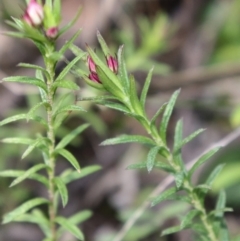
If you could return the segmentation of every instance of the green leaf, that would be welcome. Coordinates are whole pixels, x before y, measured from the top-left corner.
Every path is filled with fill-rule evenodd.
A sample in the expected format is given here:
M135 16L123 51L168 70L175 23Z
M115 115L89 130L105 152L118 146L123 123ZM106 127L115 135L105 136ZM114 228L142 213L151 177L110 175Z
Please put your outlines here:
M106 72L100 67L97 64L96 66L96 71L102 84L106 90L114 96L120 98L118 99L122 100L127 97L126 96L123 92L122 90L122 86L119 86L119 80L115 74L109 69L108 68L109 67L104 66L104 69L107 68L106 71L108 72ZM110 72L111 74L108 73Z
M40 170L48 167L47 165L43 164L39 164L37 165L36 165L32 167L26 171L25 172L25 173L17 178L11 183L10 187L11 187L21 182L26 179L33 174Z
M178 96L180 92L180 90L178 90L174 92L169 101L165 109L162 120L160 126L160 136L161 136L163 141L166 143L166 134L168 125L173 109Z
M181 188L184 181L185 176L185 172L183 171L175 173L174 178L175 176L175 180L176 186L179 190Z
M166 229L162 231L161 236L167 235L178 232L182 230L182 227L178 225L179 226L174 226Z
M85 221L91 217L92 216L92 212L89 210L83 210L85 211L81 211L75 214L68 218L69 221L74 224L79 224Z
M154 68L150 69L150 70L145 81L141 94L140 98L140 102L142 106L143 110L144 109L147 95L151 81L152 77L153 71ZM160 109L162 112L161 108L165 107L163 104ZM161 112L154 118L156 119L157 117ZM151 121L152 123L152 120Z
M152 148L151 148L147 156L147 169L149 173L152 169L154 165L156 157L158 153L162 147L156 146Z
M150 125L151 127L154 126L157 118L164 110L167 104L168 103L164 103L158 110L152 118L150 122Z
M83 233L79 230L77 226L72 223L65 218L63 217L57 217L55 220L56 224L57 223L63 228L68 231L72 234L77 238L80 240L84 240L84 238Z
M57 113L54 113L53 118L56 118L57 115L63 112L67 112L78 111L82 111L86 112L87 111L80 106L74 105L70 105L62 107L55 112Z
M85 129L89 127L89 124L84 124L82 125L81 125L72 131L68 134L57 144L56 149L61 149L65 147L78 135L82 133Z
M61 28L59 32L58 37L65 33L65 32L73 26L78 19L81 13L82 9L83 8L79 8L76 15L73 20L69 22L69 23L62 28Z
M183 229L187 227L192 224L192 220L199 214L199 211L197 210L190 210L183 218L181 222L181 225L180 225L182 228Z
M225 208L226 202L226 194L224 190L221 190L218 197L215 209L217 210ZM215 215L216 218L222 218L224 214L223 212L216 212Z
M219 174L223 168L225 164L221 164L219 165L215 168L214 169L209 176L205 183L207 185L211 186L215 179Z
M42 81L34 77L22 76L13 76L11 77L7 77L3 79L3 81L8 82L15 82L28 84L37 86L41 88L46 92L47 92L47 85Z
M122 83L122 85L126 94L130 93L129 92L130 86L128 75L128 72L127 71L125 62L123 56L123 45L119 48L117 56L118 58L118 75Z
M34 141L33 139L27 138L14 137L10 138L5 138L0 141L4 143L15 144L24 144L29 145L33 143Z
M41 88L39 88L39 92L40 92L41 99L43 102L47 102L48 98L47 100L47 95L45 91ZM36 75L35 73L36 78L40 80L44 83L45 83L44 77L42 73L42 71L38 70L36 70Z
M148 145L153 146L155 145L155 142L151 139L150 138L138 135L128 135L124 134L117 137L108 139L99 144L103 146L110 145L114 145L119 144L130 143L134 142L135 143L139 143Z
M82 55L79 55L72 60L61 72L56 79L55 82L62 81L64 78L69 72L74 65L82 58L86 55L83 51Z
M52 89L55 90L57 88L64 88L72 90L79 90L79 86L75 83L69 80L70 81L66 80L62 80L60 81L54 82L52 86Z
M111 55L111 53L105 41L99 31L97 31L97 35L98 41L100 44L102 50L105 56L107 56Z
M182 160L182 156L181 147L179 148L177 147L181 146L182 138L183 127L183 123L182 120L179 120L176 125L175 130L174 137L173 156L174 161L177 165L181 167L181 170L185 169L184 166L184 164Z
M61 18L61 0L54 0L53 3L53 12L55 20L58 26L59 22L60 24Z
M103 101L105 102L96 102L97 104L101 104L109 108L120 111L124 113L130 114L129 111L129 109L123 105L119 103L116 103L108 101Z
M189 171L188 173L190 178L191 178L193 174L199 167L200 166L204 163L213 155L220 149L220 147L216 147L214 148L201 156L195 163Z
M204 131L206 129L200 129L196 131L187 137L182 140L181 143L178 144L175 148L174 152L176 152L189 142L193 139L198 135Z
M79 164L75 157L68 151L65 149L56 149L56 152L68 160L76 170L80 173L81 171Z
M65 184L61 179L62 178L56 177L55 176L54 181L60 194L62 201L62 202L64 208L68 202L68 191Z
M31 118L32 115L33 117L33 115L37 109L43 105L49 105L48 102L42 101L44 102L40 102L35 105L31 108L27 114L27 120Z
M22 155L21 159L23 159L31 153L35 148L36 147L37 147L41 140L37 139L37 140L30 144L29 146Z
M23 175L27 171L23 170L25 171L13 170L4 170L6 171L1 171L0 174L1 177L19 177ZM35 173L31 175L28 178L35 180L42 183L47 187L48 186L48 182L47 178L46 178L43 176Z
M16 115L9 117L5 119L0 122L0 126L2 126L9 123L20 120L25 119L26 119L26 114L20 114Z
M162 170L167 171L165 172L175 173L175 172L172 167L165 163L161 162L155 162L154 165L154 167ZM128 169L142 169L147 167L147 162L141 162L143 163L138 163L129 165L127 168Z
M77 180L84 177L89 175L97 171L101 170L101 167L98 165L90 165L92 166L84 167L85 168L81 169L81 173L80 173L76 171L69 170L67 173L63 173L61 176L62 179L65 184L67 184L75 180Z
M81 54L83 54L84 51L77 46L72 43L69 47L69 48L72 52L73 54L77 56Z
M21 67L29 68L38 70L42 72L48 77L49 77L49 72L48 74L47 70L40 66L26 63L19 63L18 66Z
M42 204L44 204L50 202L46 199L42 198L34 198L24 203L12 211L5 215L4 214L3 222L1 223L5 224L8 223L12 221L19 216L25 213L29 210L33 208Z
M23 214L14 219L15 222L26 222L31 223L38 224L38 225L41 229L45 235L46 236L50 236L51 232L50 231L50 227L49 222L42 212L40 210L36 209L31 212L31 214Z
M141 115L143 113L143 109L139 101L139 99L137 93L136 82L133 75L130 75L130 83L129 81L130 85L129 95L131 103L131 104L134 109L136 113Z
M163 192L158 196L152 199L151 207L152 206L154 206L165 200L170 196L174 194L178 191L176 187L171 187L173 188L170 188L167 190Z

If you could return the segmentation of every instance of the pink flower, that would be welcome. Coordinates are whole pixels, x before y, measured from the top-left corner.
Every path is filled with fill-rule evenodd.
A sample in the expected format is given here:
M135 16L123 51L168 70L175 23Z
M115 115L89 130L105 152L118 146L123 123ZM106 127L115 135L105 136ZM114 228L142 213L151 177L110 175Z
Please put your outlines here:
M23 19L26 23L32 26L38 26L42 24L44 16L43 6L40 4L35 0L30 0L30 1L24 14Z
M51 39L55 39L57 37L58 33L58 27L52 27L47 30L46 29L46 33L45 31L47 37Z
M92 72L96 73L96 66L93 60L90 56L88 56L87 61L90 72Z
M101 82L97 74L98 73L90 72L89 76L87 77L94 82L101 83Z
M108 56L107 59L107 64L110 70L116 74L117 74L118 70L118 64L117 59L111 56Z

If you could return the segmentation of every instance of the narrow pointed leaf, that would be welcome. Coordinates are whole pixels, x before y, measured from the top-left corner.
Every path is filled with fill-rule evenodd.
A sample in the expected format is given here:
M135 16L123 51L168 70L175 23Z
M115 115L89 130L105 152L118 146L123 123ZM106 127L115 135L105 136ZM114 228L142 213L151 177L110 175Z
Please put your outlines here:
M80 166L77 160L70 152L65 149L58 149L56 150L58 154L59 154L69 161L74 168L79 172L81 171L80 168Z
M182 155L181 148L182 147L178 148L181 144L182 140L183 124L182 120L179 120L176 125L175 129L174 138L173 153L174 161L177 165L181 167L181 170L185 169L184 168L184 164L182 160Z
M69 170L69 172L65 174L63 173L61 176L62 179L65 184L67 184L71 182L79 179L89 175L97 171L101 170L101 166L97 165L90 165L92 166L84 167L85 168L81 169L81 172Z
M71 43L69 47L69 48L72 52L73 54L77 56L83 53L83 50L81 49L77 46L72 43Z
M181 225L179 225L183 228L185 228L189 226L190 224L191 226L192 221L199 213L199 211L197 210L190 210L183 218L181 222Z
M54 181L60 194L62 201L62 202L64 208L68 202L68 191L65 184L61 179L62 178L56 177L55 176Z
M24 144L29 145L33 143L34 141L33 139L27 138L14 137L10 138L5 138L0 141L4 143L15 144Z
M162 147L156 146L152 148L151 148L147 156L147 169L149 173L152 169L154 165L156 157L158 153L161 148Z
M219 175L225 164L221 164L219 165L215 168L214 169L209 176L205 183L207 185L211 186L217 176Z
M140 98L140 102L142 106L143 110L144 109L147 95L151 81L153 72L153 68L151 69L150 70L145 81L141 94ZM163 107L162 105L161 109Z
M154 206L165 200L170 196L174 194L178 191L176 187L171 187L173 188L170 188L167 190L163 192L158 196L152 199L152 201L151 205Z
M69 80L70 81L66 80L62 80L60 81L54 82L53 86L52 84L52 89L55 90L57 88L64 88L72 90L79 90L79 86L75 83Z
M181 231L183 228L180 226L173 226L175 227L171 227L166 229L162 231L161 236L167 235Z
M17 178L11 183L10 187L11 187L21 182L26 179L33 174L42 169L43 169L48 167L44 164L39 164L37 165L36 165L29 169L22 175Z
M38 68L38 70L36 70L36 75L35 73L36 78L40 80L44 83L45 83L44 77L42 71L41 72ZM42 102L47 102L47 95L45 91L41 88L39 88L40 95L42 100Z
M82 55L79 55L72 60L62 71L58 76L55 81L55 82L62 81L64 78L69 72L74 65L86 54L83 51Z
M206 129L200 129L196 131L187 137L182 140L181 143L178 144L175 148L174 152L176 152L189 142L193 139L198 135L204 131Z
M83 131L89 127L89 124L84 124L82 125L81 125L72 131L68 134L57 144L56 149L62 149L66 147L76 136L81 134Z
M83 8L79 8L79 11L78 9L76 16L72 19L74 20L72 20L66 25L62 28L61 28L59 32L58 37L65 33L65 32L73 26L78 19L81 13L82 9Z
M6 171L1 171L0 174L1 177L19 177L23 175L27 171L23 170L25 171L15 170L4 170ZM36 173L32 174L27 178L35 180L42 183L43 184L47 187L48 186L48 182L47 178L46 178L43 176Z
M143 109L140 103L137 92L136 83L136 82L133 75L130 75L129 81L130 85L129 93L131 104L132 105L134 109L137 114L141 114L143 113Z
M78 227L66 219L62 217L57 217L55 220L56 224L57 223L63 228L68 231L72 234L77 238L80 240L84 240L84 238L83 234L78 228Z
M92 216L92 212L89 210L83 210L85 211L81 211L75 214L68 218L68 219L71 223L76 224L76 225L81 223L87 220Z
M175 180L176 186L179 190L181 188L184 181L185 176L184 171L179 172L175 173L174 178L175 176Z
M49 76L49 73L46 71L47 70L42 67L37 65L36 65L25 63L19 63L18 66L21 67L29 68L39 70L43 72L46 76Z
M21 215L25 213L29 210L33 208L42 204L44 204L50 202L46 199L42 198L34 198L36 199L32 199L24 203L15 209L4 216L3 220L3 224L10 223L8 222L14 221L14 219Z
M150 122L150 124L152 127L155 123L158 117L164 110L167 104L168 103L164 103L158 110L152 118Z
M38 138L36 141L29 145L29 146L22 155L21 159L23 159L31 153L40 142L40 141Z
M67 105L69 106L60 107L62 108L58 109L56 113L54 114L53 118L56 118L57 115L63 112L68 112L77 111L81 111L85 112L87 111L80 106L74 105Z
M96 70L100 80L105 89L110 93L115 96L121 99L121 101L125 97L122 90L122 86L120 86L119 81L117 77L111 70L107 68L107 72L103 72L105 71L97 65L96 66ZM111 74L108 73L111 72Z
M118 58L118 66L119 64L118 71L118 75L122 83L122 85L126 94L130 93L129 92L130 86L128 74L126 67L126 64L123 57L123 45L119 48L117 56Z
M31 108L27 114L27 120L30 119L31 115L32 117L33 115L36 111L37 109L44 105L48 105L48 103L44 101L45 102L40 102L36 104L36 105Z
M12 77L8 77L3 79L3 81L8 82L14 82L23 83L27 84L34 85L41 88L46 92L47 92L47 87L45 83L38 79L34 77L22 76L14 76Z
M214 148L201 156L195 163L189 171L189 177L191 178L193 174L199 167L200 166L203 164L212 156L221 148L219 147L215 147L217 148Z
M16 115L9 117L5 119L0 122L0 126L2 126L9 123L20 120L28 118L27 117L27 115L25 114L19 114L17 115Z
M97 35L98 41L100 44L102 50L105 56L111 55L109 54L111 53L105 41L99 31L97 31Z
M160 135L165 143L166 143L166 134L169 121L174 107L178 96L180 92L180 90L178 90L174 92L169 101L165 109L162 120L160 126Z
M149 138L143 136L137 135L122 135L117 137L109 139L108 139L102 142L100 145L104 146L109 145L114 145L119 144L130 143L134 142L135 143L139 143L149 145L151 146L155 145L155 142Z

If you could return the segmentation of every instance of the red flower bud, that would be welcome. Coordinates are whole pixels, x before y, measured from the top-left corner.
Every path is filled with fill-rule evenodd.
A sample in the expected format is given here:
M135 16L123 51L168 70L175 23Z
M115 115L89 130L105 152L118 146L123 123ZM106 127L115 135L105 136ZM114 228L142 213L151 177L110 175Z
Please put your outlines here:
M58 33L58 27L52 27L48 29L48 31L47 29L45 33L48 38L51 39L55 39L57 37Z
M36 0L30 0L30 1L24 14L23 19L26 23L32 26L38 26L42 24L44 16L43 6L39 4Z
M90 72L89 77L89 79L93 81L94 82L101 83L101 82L97 74L98 73Z
M116 58L111 56L108 56L107 59L107 64L110 70L116 74L117 74L118 70L118 63Z
M87 59L88 65L90 72L92 72L96 73L96 66L93 60L89 55Z

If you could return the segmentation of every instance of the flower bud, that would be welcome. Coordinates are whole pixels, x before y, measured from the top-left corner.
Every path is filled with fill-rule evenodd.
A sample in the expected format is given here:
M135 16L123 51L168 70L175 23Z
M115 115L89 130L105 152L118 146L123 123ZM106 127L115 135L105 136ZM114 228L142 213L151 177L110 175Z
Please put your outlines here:
M45 33L48 38L51 39L55 39L57 37L58 33L58 27L52 27L48 29L47 29Z
M90 72L96 73L96 66L93 60L90 56L88 56L87 61Z
M44 16L43 6L39 4L36 0L30 0L30 1L24 14L23 19L26 23L32 26L38 26L42 24Z
M94 82L101 83L101 82L97 74L98 73L90 72L89 76L87 77Z
M107 64L110 70L112 70L113 73L117 74L118 70L118 63L116 58L111 56L108 56L107 59Z

